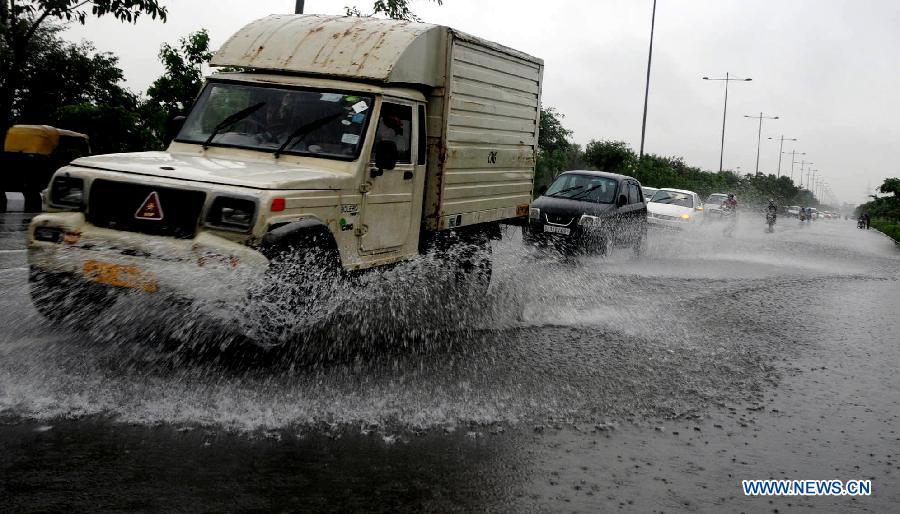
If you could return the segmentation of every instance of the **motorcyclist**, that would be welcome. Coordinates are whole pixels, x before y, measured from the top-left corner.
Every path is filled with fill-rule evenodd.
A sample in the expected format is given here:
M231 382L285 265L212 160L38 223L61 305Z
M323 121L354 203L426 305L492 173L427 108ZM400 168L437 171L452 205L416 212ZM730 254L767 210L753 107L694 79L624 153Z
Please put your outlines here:
M727 213L733 214L736 210L737 206L737 201L733 193L729 193L727 199L723 202L722 207L723 211Z
M771 214L773 215L777 214L777 206L774 201L771 197L768 201L767 212L767 214Z
M722 210L724 215L730 219L723 231L724 235L731 237L735 228L737 221L736 217L737 201L735 196L733 193L729 193L727 199L722 204Z

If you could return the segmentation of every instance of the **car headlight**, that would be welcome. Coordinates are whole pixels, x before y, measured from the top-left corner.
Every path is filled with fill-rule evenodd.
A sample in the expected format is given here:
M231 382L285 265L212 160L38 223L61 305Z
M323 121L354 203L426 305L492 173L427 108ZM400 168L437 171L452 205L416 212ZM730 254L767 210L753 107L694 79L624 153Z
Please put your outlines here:
M57 176L53 181L50 188L50 199L52 204L64 207L79 208L83 208L84 204L84 180L80 178L68 176Z
M691 218L690 214L686 213L682 214L681 213L680 218L681 218L685 220L690 220Z
M596 216L586 215L582 215L579 221L579 226L590 227L599 227L601 224L601 219Z
M206 225L216 228L244 232L248 231L253 227L256 210L256 204L253 200L221 196L214 199L206 217Z
M540 209L538 208L531 207L529 210L529 220L539 221L540 217Z

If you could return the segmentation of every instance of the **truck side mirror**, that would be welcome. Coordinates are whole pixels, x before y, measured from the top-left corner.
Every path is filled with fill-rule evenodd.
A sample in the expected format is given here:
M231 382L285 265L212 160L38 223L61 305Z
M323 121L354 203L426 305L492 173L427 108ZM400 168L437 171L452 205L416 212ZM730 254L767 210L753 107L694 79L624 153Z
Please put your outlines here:
M374 156L375 166L381 171L387 170L388 171L393 170L396 166L399 156L398 150L395 142L390 140L383 140L376 143L374 150Z
M626 195L622 194L624 195L619 195L619 196L616 202L616 206L618 207L622 207L627 204L627 199Z
M186 116L175 116L166 121L164 136L164 144L167 145L171 143L180 131L186 119Z
M543 185L539 188L538 192L538 196L543 196L546 192L548 190L548 186L547 185Z

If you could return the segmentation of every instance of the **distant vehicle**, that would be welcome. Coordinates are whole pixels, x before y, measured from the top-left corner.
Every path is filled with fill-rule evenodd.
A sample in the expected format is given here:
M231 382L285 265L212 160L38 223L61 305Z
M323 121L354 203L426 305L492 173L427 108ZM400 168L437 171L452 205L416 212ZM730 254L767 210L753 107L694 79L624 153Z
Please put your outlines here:
M658 190L658 188L651 187L649 186L642 186L642 190L644 198L648 201Z
M647 207L639 182L634 178L617 174L593 171L568 171L557 177L544 194L533 202L530 208L528 224L524 232L525 241L536 246L549 246L565 252L594 251L604 255L610 246L632 246L636 254L641 253L646 234L647 220Z
M703 208L708 220L712 217L721 217L723 213L722 205L728 197L728 195L724 193L714 193L709 195L703 204Z
M68 164L74 159L91 154L88 135L43 125L15 125L8 130L5 138L3 151L0 155L0 191L0 197L6 192L23 192L26 199L25 211L40 211L40 192L46 189L53 173L60 167Z
M795 217L799 217L801 207L799 206L794 205L787 208L787 215Z
M685 190L664 188L656 192L647 205L648 221L651 225L674 228L682 228L702 222L704 214L704 209L696 192Z
M809 219L811 220L815 220L820 219L820 215L819 211L815 208L809 208L809 215L810 215Z

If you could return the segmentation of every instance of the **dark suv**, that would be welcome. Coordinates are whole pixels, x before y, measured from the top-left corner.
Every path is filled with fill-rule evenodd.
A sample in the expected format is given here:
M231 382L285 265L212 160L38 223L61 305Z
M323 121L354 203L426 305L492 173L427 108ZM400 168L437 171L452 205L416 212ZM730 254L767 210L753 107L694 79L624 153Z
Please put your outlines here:
M542 195L532 203L529 214L529 221L523 235L527 242L541 246L552 246L559 250L570 252L594 251L602 254L606 253L610 245L631 246L638 255L641 251L646 237L647 223L647 210L640 183L634 178L617 174L594 171L569 171L558 176Z

